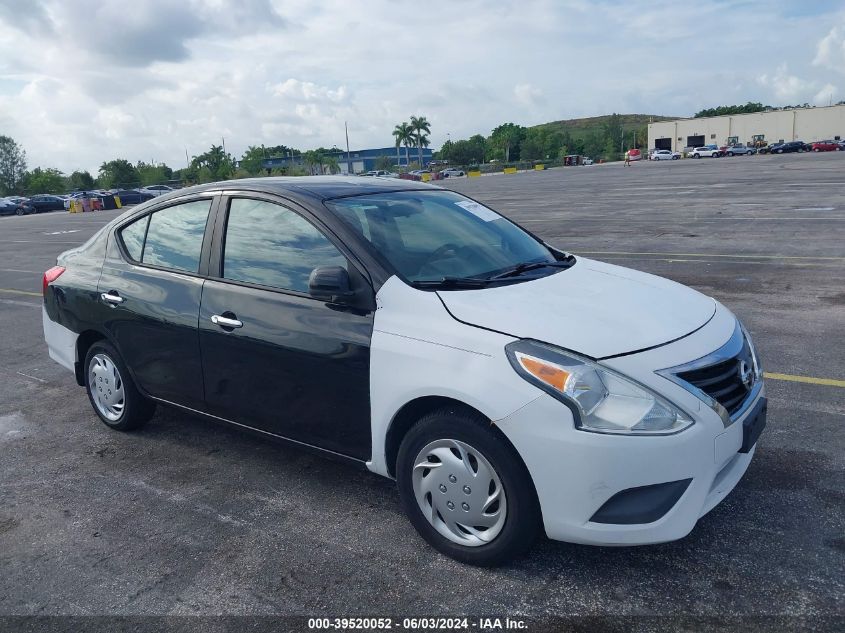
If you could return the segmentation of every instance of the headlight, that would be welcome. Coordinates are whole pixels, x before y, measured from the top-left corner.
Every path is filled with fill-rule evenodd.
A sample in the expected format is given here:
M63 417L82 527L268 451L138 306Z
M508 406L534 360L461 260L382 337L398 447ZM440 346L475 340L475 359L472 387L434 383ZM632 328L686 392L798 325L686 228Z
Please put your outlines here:
M602 433L644 435L672 434L687 428L693 424L691 417L663 398L645 387L592 361L535 341L522 340L507 344L506 349L509 360L518 374L567 405L573 412L577 427L583 430Z

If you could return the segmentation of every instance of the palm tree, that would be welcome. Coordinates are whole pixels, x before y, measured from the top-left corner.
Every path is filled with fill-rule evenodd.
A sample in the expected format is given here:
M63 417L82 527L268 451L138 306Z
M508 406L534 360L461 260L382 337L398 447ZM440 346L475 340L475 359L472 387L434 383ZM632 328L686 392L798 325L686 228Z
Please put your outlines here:
M395 127L392 134L395 138L395 143L397 151L397 164L401 164L401 158L399 152L400 145L404 145L406 149L406 166L408 162L407 148L413 139L413 129L407 122L403 122Z
M421 167L423 163L422 158L422 153L423 141L428 145L428 138L426 135L431 133L430 124L425 116L411 116L410 121L410 125L413 131L417 146L419 163Z

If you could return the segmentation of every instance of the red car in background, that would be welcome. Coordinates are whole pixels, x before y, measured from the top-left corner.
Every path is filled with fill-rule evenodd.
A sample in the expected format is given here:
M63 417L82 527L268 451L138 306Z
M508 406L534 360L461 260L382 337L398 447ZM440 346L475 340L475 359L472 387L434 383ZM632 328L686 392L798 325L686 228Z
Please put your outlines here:
M828 151L840 151L841 147L839 143L835 141L831 140L823 140L812 143L811 147L813 152Z

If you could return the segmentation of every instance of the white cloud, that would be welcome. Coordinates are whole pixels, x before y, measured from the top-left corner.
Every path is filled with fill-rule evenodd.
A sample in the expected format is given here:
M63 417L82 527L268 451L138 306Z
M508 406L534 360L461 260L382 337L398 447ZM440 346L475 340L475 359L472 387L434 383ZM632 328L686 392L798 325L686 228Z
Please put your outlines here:
M463 1L457 15L454 0L429 0L423 8L393 0L368 0L366 6L339 0L181 0L34 0L0 1L0 134L9 134L26 148L31 165L93 169L113 158L164 160L176 168L184 165L185 153L198 154L225 136L227 149L238 155L249 145L286 145L298 147L345 145L344 122L348 122L352 148L393 146L392 128L412 115L426 115L432 124L432 145L488 131L506 120L526 125L616 111L688 116L701 108L753 100L776 105L808 101L823 102L839 94L831 72L845 67L843 41L845 13L791 15L780 4L759 0L730 4L715 0L681 4L673 0L595 3L584 0ZM712 33L731 46L713 46ZM747 24L755 24L755 37L748 37Z
M813 61L813 65L825 67L845 74L845 27L840 27L836 26L831 29L828 34L817 43L816 50L816 55Z
M813 104L818 105L828 105L836 102L838 93L838 88L831 83L827 83L817 92L813 98Z
M522 83L514 86L514 94L518 103L524 106L532 107L543 97L543 91L535 86L528 83Z

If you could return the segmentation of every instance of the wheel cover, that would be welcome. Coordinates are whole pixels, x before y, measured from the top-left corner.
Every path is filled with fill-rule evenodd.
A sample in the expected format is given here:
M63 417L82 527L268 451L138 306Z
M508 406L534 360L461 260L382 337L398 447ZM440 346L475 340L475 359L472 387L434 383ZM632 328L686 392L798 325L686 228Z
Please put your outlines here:
M125 405L125 398L123 381L117 368L112 359L103 353L99 353L92 357L88 370L89 380L89 387L95 406L101 415L113 422L119 420L123 413Z
M423 515L442 536L457 544L473 547L484 545L493 541L503 529L507 516L507 500L500 478L491 464L480 452L463 442L451 439L439 439L425 446L415 458L412 475L412 484L416 500Z

